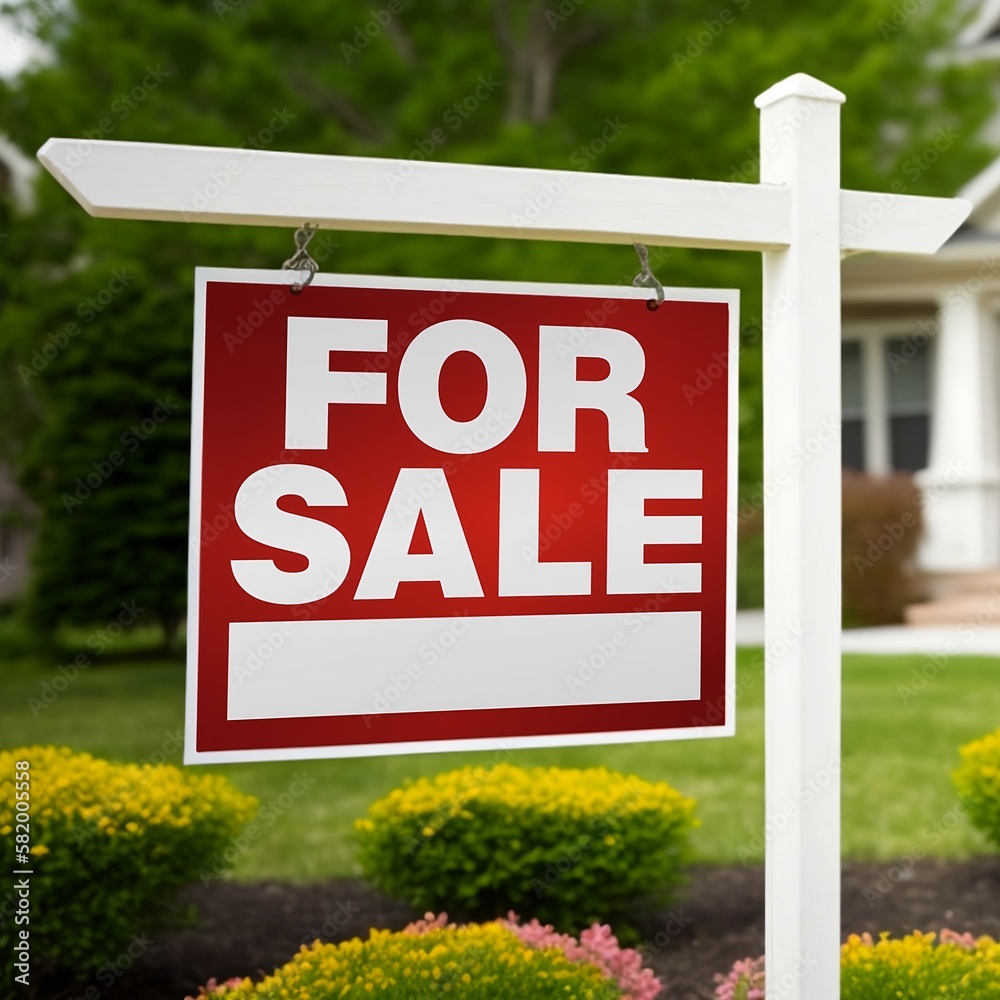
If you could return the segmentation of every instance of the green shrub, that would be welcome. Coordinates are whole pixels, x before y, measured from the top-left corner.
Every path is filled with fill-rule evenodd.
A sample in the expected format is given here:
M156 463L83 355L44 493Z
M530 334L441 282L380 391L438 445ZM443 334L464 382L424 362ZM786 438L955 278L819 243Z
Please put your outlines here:
M405 785L372 805L367 818L357 821L361 865L367 877L379 888L424 910L458 912L464 917L493 918L513 909L567 931L596 922L616 921L627 933L639 897L665 898L680 879L686 837L694 824L692 802L664 783L651 783L600 769L521 768L504 764L491 768L469 767Z
M965 805L970 822L987 836L996 846L1000 847L1000 729L960 748L963 764L953 773L953 782L959 796Z
M32 975L59 969L82 979L94 974L154 928L175 889L197 877L198 871L237 834L255 810L257 801L236 791L224 777L208 775L190 776L169 765L116 764L64 748L36 746L0 752L0 846L7 861L15 859L15 850L29 849L31 869L29 884L30 923L18 925L6 915L0 926L3 973L10 982L14 948L21 928L29 930ZM29 821L27 835L16 814L15 801L27 793Z
M221 993L228 1000L321 1000L377 997L381 1000L419 1000L446 994L459 1000L620 1000L624 995L619 986L591 963L571 961L557 946L540 950L522 942L512 931L498 923L433 929L421 934L372 930L366 942L357 938L336 944L314 943L257 985L246 979L237 985L209 986L199 996L206 997Z
M851 935L841 949L841 1000L994 1000L1000 993L1000 944L990 937L975 939L972 935L943 930L937 943L935 934L915 932L895 941L884 931L876 941L869 934ZM716 975L718 1000L752 1000L763 995L766 978L764 958L737 961L727 976Z

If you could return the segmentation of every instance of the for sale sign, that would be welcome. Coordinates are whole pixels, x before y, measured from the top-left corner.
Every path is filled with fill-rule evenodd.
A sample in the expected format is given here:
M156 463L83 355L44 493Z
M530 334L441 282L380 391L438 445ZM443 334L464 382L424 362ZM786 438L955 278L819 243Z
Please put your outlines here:
M659 310L647 309L649 293L640 289L322 276L296 296L288 273L198 270L195 337L189 619L187 762L314 757L680 738L732 733L736 422L737 292L671 289Z

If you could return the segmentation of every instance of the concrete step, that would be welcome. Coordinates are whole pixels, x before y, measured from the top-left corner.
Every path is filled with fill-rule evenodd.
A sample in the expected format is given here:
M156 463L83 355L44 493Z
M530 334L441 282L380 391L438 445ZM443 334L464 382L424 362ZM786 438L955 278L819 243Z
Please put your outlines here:
M996 590L961 593L950 597L907 606L904 611L904 618L907 624L920 626L969 624L977 626L1000 625L1000 584Z
M995 594L1000 595L1000 570L991 570L974 573L967 573L955 578L955 595L961 595L974 594L978 595L985 594Z

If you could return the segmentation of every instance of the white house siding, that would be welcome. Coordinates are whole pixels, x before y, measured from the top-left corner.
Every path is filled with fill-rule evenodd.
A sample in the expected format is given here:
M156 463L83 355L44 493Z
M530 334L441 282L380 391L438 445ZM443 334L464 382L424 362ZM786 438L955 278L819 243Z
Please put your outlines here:
M1000 276L1000 236L970 229L960 233L933 259L877 257L847 260L843 269L845 353L850 343L860 341L869 353L868 390L862 409L871 426L866 431L866 468L875 474L906 466L894 461L887 443L893 432L893 416L907 411L906 397L910 396L911 412L926 411L929 428L926 465L916 473L923 494L925 531L919 554L921 568L938 575L978 573L1000 568ZM895 345L909 348L911 360L886 375L880 387L873 371L879 342L902 335ZM920 380L911 378L905 388L891 381L914 362L924 368L930 391L925 407L915 398ZM894 411L889 396L902 387L903 405Z

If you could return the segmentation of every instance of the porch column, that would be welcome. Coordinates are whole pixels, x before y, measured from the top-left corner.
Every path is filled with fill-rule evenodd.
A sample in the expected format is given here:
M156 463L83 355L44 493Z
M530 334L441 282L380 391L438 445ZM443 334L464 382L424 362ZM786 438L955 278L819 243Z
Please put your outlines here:
M957 299L953 293L939 305L931 422L929 467L916 475L923 494L925 530L920 552L921 568L933 572L964 572L1000 568L1000 446L998 396L995 316L986 309L979 294Z

